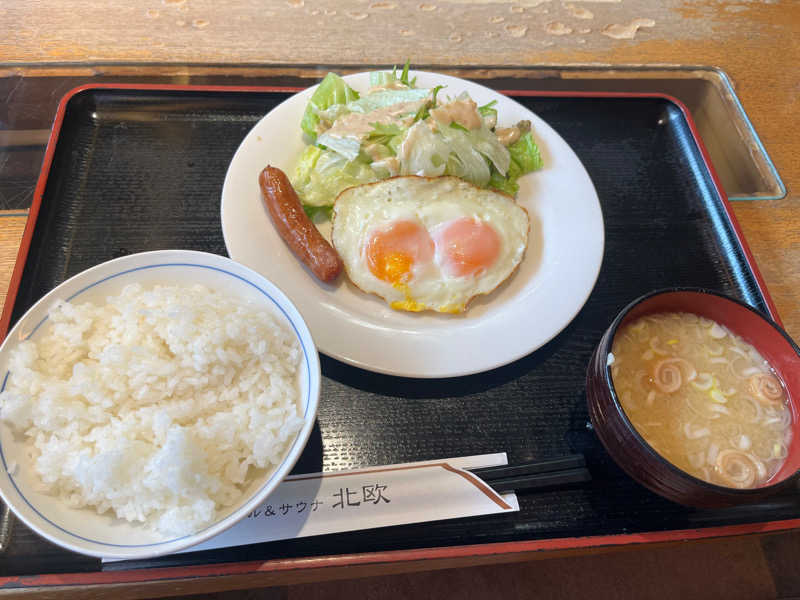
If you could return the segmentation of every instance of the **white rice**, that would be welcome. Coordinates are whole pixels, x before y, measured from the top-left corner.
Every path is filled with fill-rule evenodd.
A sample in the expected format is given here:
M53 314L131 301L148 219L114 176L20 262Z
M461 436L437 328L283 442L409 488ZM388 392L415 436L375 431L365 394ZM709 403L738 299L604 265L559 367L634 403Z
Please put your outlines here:
M237 502L250 482L281 462L286 449L302 425L297 378L301 354L295 335L277 323L266 310L200 286L184 287L158 286L146 290L130 284L117 296L107 298L107 305L58 303L34 341L24 341L11 353L8 386L0 396L0 418L32 445L31 456L45 492L59 496L72 507L94 507L98 513L112 511L118 518L141 523L166 535L185 535L213 523L220 510Z

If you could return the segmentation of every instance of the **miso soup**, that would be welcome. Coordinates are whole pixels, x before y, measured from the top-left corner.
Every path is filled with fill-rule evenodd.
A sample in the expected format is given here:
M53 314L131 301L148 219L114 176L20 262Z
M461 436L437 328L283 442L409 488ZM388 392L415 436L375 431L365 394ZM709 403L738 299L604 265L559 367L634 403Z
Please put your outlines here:
M711 320L689 313L664 313L644 316L622 327L616 334L609 362L616 392L627 416L641 436L660 454L677 467L703 480L728 487L750 488L762 486L779 470L787 455L791 437L792 416L785 387L772 368L756 349L725 327Z

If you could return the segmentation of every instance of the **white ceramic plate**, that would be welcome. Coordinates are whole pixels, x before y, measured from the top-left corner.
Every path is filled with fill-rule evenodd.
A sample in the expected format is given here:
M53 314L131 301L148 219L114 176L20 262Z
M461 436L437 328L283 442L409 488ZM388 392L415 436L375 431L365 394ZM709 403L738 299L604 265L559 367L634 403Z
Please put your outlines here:
M306 421L287 451L279 467L252 483L239 502L220 515L214 524L197 533L177 538L162 536L108 515L98 515L92 508L76 509L67 506L57 498L37 491L37 478L25 452L26 445L15 437L6 425L0 426L0 495L25 524L49 540L68 549L93 556L121 558L145 558L174 552L197 544L227 529L259 505L291 470L302 452L315 421L318 403L320 375L318 355L309 332L301 316L281 291L257 273L224 257L200 252L177 250L166 250L131 255L110 261L87 270L66 281L47 294L26 313L9 333L0 350L0 376L3 390L14 373L8 371L9 353L20 341L30 336L35 339L46 326L47 313L56 300L73 298L75 302L102 302L106 296L119 293L125 285L138 282L145 286L157 284L188 285L197 283L260 303L297 335L304 356L298 376L300 409Z
M274 165L291 175L305 145L299 124L308 100L315 88L304 90L276 107L254 126L235 153L224 181L221 208L222 228L229 256L272 279L297 305L305 317L321 352L355 366L382 373L423 378L457 376L484 371L507 364L539 348L562 330L580 310L592 290L601 266L604 242L603 219L596 191L581 162L560 136L541 119L516 102L485 87L458 78L425 72L413 72L419 87L447 86L440 94L454 97L465 90L480 106L495 99L501 127L529 119L544 161L544 169L521 177L518 200L531 216L529 247L517 274L490 295L475 299L463 316L392 311L381 298L361 292L343 277L333 287L319 283L297 259L279 237L262 202L257 176L266 165ZM347 83L360 92L369 88L368 73L346 76Z

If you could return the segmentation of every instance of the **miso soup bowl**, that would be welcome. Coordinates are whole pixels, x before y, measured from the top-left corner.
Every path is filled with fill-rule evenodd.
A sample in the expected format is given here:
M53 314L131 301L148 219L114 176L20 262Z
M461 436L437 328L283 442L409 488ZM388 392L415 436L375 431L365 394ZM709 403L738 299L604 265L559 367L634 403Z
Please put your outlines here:
M695 507L720 507L749 503L764 498L796 480L800 466L800 404L800 348L779 325L744 303L713 291L689 288L674 288L655 291L636 299L623 309L604 333L591 359L587 373L587 398L590 417L596 433L611 456L628 475L650 490L674 502ZM609 359L615 335L622 326L644 315L665 312L689 312L711 319L727 327L756 348L775 370L786 386L792 415L792 439L784 465L766 484L756 488L740 489L713 484L697 478L676 467L652 448L636 430L626 415L615 390L610 370Z

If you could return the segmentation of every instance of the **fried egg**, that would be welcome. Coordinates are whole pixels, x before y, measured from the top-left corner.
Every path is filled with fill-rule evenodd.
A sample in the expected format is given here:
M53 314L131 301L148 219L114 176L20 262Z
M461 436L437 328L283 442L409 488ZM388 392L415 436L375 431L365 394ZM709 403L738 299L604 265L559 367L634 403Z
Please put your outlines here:
M332 241L343 262L348 278L361 290L383 297L393 309L411 311L433 310L444 313L462 313L474 296L490 293L516 270L526 251L530 224L527 212L509 196L492 190L482 189L455 177L428 177L408 176L392 178L346 189L337 198L333 206Z

